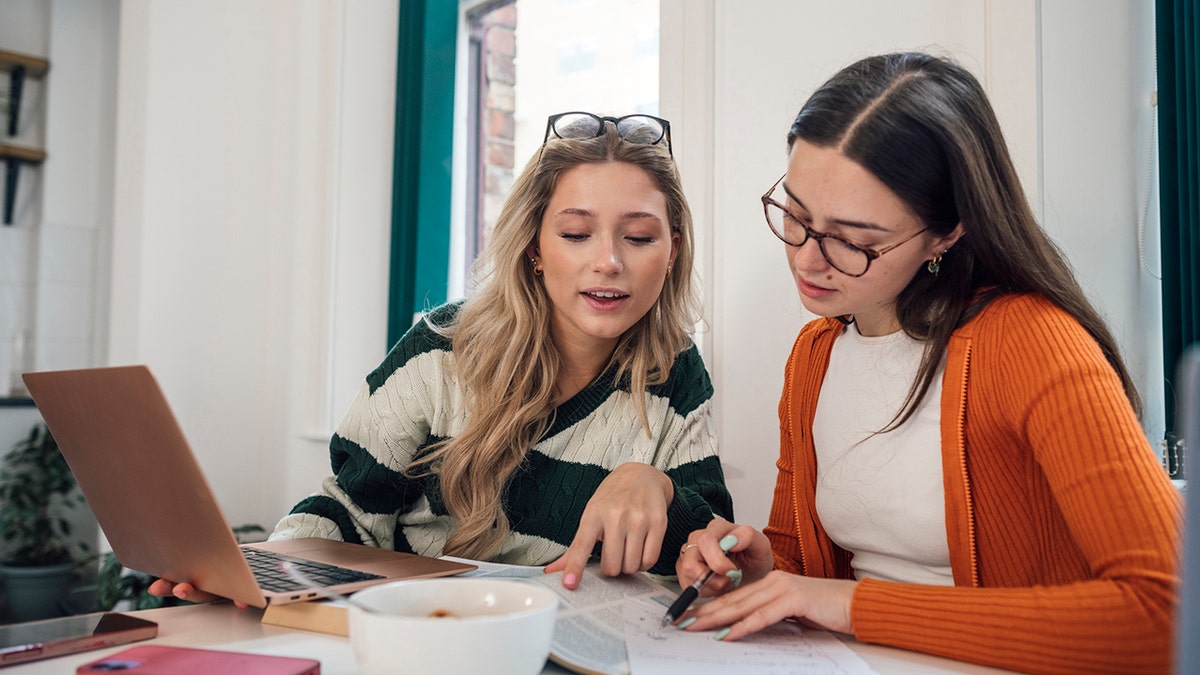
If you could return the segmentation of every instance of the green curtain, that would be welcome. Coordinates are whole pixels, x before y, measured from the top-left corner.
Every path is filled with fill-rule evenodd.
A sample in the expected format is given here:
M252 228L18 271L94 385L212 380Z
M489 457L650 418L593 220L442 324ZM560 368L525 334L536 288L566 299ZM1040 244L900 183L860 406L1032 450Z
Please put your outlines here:
M455 56L458 16L457 3L440 0L404 0L400 1L397 64L389 300L388 311L388 347L394 344L412 324L414 313L446 301L449 252Z
M1200 140L1200 27L1196 0L1156 0L1157 71L1160 172L1160 210L1161 222L1164 371L1167 380L1165 392L1167 431L1172 434L1176 427L1175 377L1180 357L1185 349L1200 338L1200 313L1197 308L1200 298Z

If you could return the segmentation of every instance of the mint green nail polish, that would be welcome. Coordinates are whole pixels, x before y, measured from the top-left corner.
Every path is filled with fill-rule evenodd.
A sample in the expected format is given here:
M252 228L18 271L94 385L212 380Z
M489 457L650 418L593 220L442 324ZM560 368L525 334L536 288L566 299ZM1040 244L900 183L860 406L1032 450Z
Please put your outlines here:
M738 543L738 538L733 535L727 535L719 541L718 545L723 551L727 552Z
M696 621L696 617L691 617L679 623L677 627L680 629L684 629L691 625Z
M736 569L726 573L727 578L731 580L735 589L739 587L742 581L743 575L742 571Z
M731 632L731 628L724 628L716 633L713 638L714 640L721 641Z

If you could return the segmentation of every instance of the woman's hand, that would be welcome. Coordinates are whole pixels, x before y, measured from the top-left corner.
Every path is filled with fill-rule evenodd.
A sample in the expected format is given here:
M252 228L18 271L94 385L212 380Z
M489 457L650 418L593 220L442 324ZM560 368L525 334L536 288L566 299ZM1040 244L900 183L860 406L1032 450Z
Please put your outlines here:
M150 595L166 597L173 596L182 600L198 603L214 602L223 598L196 589L189 583L177 583L161 578L156 580L148 587L147 591ZM246 609L248 604L236 601L235 605L240 609Z
M749 583L765 577L772 569L774 564L769 541L763 533L749 526L732 523L718 517L713 519L705 529L692 532L682 549L676 563L676 570L680 586L685 588L704 575L711 569L714 573L700 590L701 597L719 595L732 590L742 583Z
M852 598L857 582L848 580L809 578L776 570L769 573L761 580L741 587L685 613L678 624L684 629L698 631L727 628L729 632L716 636L722 640L736 640L789 618L798 618L803 623L820 629L853 634L850 612Z
M563 572L563 586L570 589L577 587L596 542L603 542L599 571L608 576L629 574L648 569L658 560L667 524L667 509L674 496L674 485L664 473L651 465L631 462L618 466L601 483L585 507L575 538L564 555L544 568L545 573Z
M681 551L676 567L680 587L687 587L711 569L715 573L701 589L700 596L720 596L683 614L677 625L689 630L731 629L720 639L735 640L789 618L800 618L804 623L826 630L851 633L850 604L857 581L816 579L773 570L774 563L769 541L763 533L749 526L739 525L717 518L703 530L694 531Z

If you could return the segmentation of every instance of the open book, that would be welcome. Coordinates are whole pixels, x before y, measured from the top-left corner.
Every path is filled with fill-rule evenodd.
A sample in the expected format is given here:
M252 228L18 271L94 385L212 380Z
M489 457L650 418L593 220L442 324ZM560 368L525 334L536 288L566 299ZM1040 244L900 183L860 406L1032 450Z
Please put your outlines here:
M602 576L593 566L586 569L579 587L573 591L563 588L560 574L545 575L540 567L515 566L475 561L462 561L477 565L477 569L459 576L484 576L518 578L545 586L559 595L560 607L551 646L550 659L565 668L586 675L626 675L630 672L625 641L625 621L622 609L626 598L637 597L662 605L664 613L677 594L645 574L610 577ZM263 623L346 636L349 632L345 605L337 602L315 601L278 605L269 605L263 614Z

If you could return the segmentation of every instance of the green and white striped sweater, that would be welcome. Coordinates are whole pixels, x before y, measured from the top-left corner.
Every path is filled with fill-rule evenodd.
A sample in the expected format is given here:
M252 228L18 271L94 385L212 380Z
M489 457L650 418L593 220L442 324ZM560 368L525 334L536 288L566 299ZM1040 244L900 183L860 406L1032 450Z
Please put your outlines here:
M512 531L492 561L525 565L544 565L560 557L573 538L586 503L605 476L625 462L644 462L662 470L674 483L674 498L668 509L668 527L659 559L650 572L673 575L677 553L691 531L704 527L715 514L732 521L732 505L717 454L717 441L711 406L712 384L694 345L677 356L667 382L647 389L646 398L652 438L646 437L627 386L618 387L611 374L604 375L557 408L552 427L528 453L523 466L511 477L502 497ZM323 537L432 556L441 555L452 521L442 501L437 477L408 478L401 473L411 460L433 443L461 432L469 415L455 377L450 342L421 320L403 336L378 368L370 375L330 444L333 475L325 480L320 490L299 503L277 526L271 538ZM434 310L427 319L441 325L459 309L457 302Z

